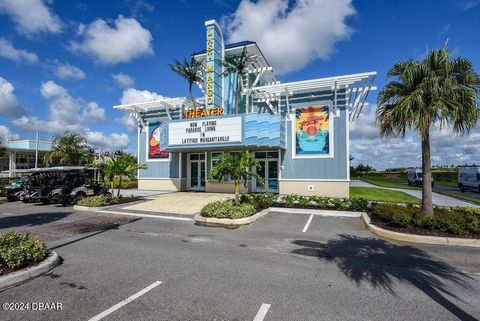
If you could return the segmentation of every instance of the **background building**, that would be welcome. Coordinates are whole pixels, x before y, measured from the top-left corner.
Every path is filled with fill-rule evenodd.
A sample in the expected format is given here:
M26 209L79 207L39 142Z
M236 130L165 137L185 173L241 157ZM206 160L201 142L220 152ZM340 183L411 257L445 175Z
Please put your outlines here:
M11 140L6 143L8 157L0 157L0 175L6 177L13 177L17 176L24 171L28 169L35 168L36 142L35 140ZM52 147L52 143L49 141L38 141L38 160L37 167L44 167L43 157Z

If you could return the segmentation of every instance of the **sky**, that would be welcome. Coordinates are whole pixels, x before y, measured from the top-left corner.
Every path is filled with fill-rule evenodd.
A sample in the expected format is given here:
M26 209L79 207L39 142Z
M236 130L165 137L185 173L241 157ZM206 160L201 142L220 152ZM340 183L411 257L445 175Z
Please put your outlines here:
M350 148L355 164L368 163L378 169L421 165L420 142L416 133L408 133L405 138L384 139L379 137L374 117L378 92L387 81L386 74L394 63L411 58L421 60L430 49L443 47L447 41L453 56L461 56L471 60L476 71L480 73L480 0L352 0L280 0L236 1L222 0L198 1L176 0L166 1L140 0L97 1L23 0L0 0L0 134L8 139L33 139L38 129L43 140L70 130L83 134L94 148L136 150L136 125L129 116L112 109L113 105L188 95L187 83L171 71L168 64L205 48L205 20L216 19L220 24L227 43L246 40L256 41L282 82L302 80L371 71L378 71L376 85L379 90L372 92L368 99L369 105L351 125ZM466 136L454 136L449 128L432 128L432 163L436 165L480 163L480 127ZM196 88L196 96L202 93Z

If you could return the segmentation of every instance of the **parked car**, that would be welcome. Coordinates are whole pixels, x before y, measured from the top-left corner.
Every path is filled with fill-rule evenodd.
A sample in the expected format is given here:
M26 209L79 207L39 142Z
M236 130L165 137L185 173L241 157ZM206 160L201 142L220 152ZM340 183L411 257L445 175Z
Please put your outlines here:
M463 192L467 189L472 189L480 192L480 168L476 166L471 166L469 167L461 167L459 168L458 177L458 188L459 186L461 192Z
M15 201L19 200L22 195L24 188L29 176L29 174L25 175L23 175L20 179L12 181L9 185L5 186L5 192L7 200L11 202L11 201Z
M415 186L419 186L423 184L423 173L421 169L417 168L409 168L407 174L408 185L410 186L415 185ZM431 182L433 188L434 185L434 180L432 175Z

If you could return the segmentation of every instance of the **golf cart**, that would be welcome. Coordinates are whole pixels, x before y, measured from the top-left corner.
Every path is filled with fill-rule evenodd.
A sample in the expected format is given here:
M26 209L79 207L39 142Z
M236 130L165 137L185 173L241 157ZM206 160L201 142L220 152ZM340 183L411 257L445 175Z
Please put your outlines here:
M65 177L63 186L59 195L60 200L63 205L74 204L79 203L77 202L84 197L102 195L111 196L109 189L99 182L100 175L98 169L87 169L83 168L81 171L69 172Z
M68 171L79 171L84 167L70 168L52 167L50 168L44 168L32 170L32 172L25 184L24 193L20 198L25 202L41 202L45 204L54 203L59 201L59 196L63 182L64 177Z
M17 180L12 181L9 185L5 186L6 197L9 202L15 201L19 200L24 192L23 190L24 190L27 180L28 182L29 177L29 173L22 176Z

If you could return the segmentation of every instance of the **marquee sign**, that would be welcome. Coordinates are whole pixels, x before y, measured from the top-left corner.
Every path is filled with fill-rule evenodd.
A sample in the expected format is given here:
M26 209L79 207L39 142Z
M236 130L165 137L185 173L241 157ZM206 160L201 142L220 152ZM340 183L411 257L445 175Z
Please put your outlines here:
M226 117L224 118L220 118L204 120L173 122L168 123L168 145L195 145L231 143L242 143L242 117Z
M205 94L205 101L206 109L215 108L222 106L222 70L221 62L223 59L223 37L220 29L215 20L210 20L205 23L207 40L206 45L207 45L206 56L206 68L205 81L206 85Z

